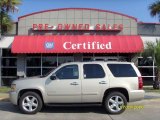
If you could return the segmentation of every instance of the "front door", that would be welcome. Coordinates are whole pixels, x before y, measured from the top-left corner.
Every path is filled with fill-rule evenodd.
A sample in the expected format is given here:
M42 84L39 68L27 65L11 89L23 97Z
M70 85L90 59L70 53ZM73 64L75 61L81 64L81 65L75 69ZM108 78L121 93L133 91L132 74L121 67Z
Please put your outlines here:
M46 89L48 101L48 103L80 103L81 101L81 81L79 77L79 66L75 64L71 65L67 65L62 67L53 74L57 77L56 78L55 80L51 80L50 77L46 82Z

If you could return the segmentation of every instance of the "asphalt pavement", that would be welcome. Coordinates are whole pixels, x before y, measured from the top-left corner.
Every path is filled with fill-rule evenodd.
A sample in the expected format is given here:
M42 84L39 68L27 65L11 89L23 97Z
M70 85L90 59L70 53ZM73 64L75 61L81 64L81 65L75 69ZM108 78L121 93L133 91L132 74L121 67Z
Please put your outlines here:
M150 99L147 98L147 99L140 101L127 104L130 106L144 106L143 109L128 109L123 113L119 115L111 115L107 114L101 106L93 106L73 107L47 107L45 108L40 112L34 115L27 115L23 114L19 111L18 107L13 106L10 102L0 102L0 119L3 120L30 120L28 119L37 120L153 120L159 120L160 118L160 98Z

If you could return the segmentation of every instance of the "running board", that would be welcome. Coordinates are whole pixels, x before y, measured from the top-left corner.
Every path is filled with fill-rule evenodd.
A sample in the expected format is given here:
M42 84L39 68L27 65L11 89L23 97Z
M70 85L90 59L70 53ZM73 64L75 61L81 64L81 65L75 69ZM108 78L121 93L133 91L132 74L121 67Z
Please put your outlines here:
M73 103L75 104L71 103L49 103L45 105L48 106L57 106L62 107L60 106L66 107L64 106L69 107L67 106L72 107L76 107L79 106L77 107L81 106L83 107L84 106L100 106L103 104L101 103Z

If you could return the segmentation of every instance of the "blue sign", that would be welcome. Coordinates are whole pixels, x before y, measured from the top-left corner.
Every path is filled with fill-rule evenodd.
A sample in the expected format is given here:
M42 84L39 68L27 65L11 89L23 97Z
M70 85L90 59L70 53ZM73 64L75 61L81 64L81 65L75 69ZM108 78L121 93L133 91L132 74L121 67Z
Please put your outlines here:
M54 47L54 42L45 42L45 48L48 49L53 49Z

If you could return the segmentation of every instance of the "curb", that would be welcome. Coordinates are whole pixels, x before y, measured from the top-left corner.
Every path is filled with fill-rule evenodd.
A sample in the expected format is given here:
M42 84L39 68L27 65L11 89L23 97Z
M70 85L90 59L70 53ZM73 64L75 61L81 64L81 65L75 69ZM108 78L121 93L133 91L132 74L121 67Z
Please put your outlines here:
M160 101L160 98L148 98L146 99L142 99L145 101L149 101L147 100L154 101L158 101L156 100Z
M5 99L10 99L7 97L0 97L0 100Z
M0 98L0 102L9 102L10 101L9 98Z

